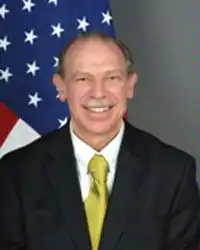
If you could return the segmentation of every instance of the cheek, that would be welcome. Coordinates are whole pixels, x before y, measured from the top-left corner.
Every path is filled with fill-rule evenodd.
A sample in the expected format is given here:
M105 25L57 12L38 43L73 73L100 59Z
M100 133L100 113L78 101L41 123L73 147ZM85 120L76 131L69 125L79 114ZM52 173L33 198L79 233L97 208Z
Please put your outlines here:
M113 87L109 89L110 94L115 97L116 100L117 98L118 102L124 101L126 98L126 90L124 86L125 85L117 85L113 86Z
M88 87L83 85L78 85L78 83L75 87L74 85L72 89L71 87L70 90L68 92L68 101L74 105L75 106L79 105L81 101L82 101L89 91Z

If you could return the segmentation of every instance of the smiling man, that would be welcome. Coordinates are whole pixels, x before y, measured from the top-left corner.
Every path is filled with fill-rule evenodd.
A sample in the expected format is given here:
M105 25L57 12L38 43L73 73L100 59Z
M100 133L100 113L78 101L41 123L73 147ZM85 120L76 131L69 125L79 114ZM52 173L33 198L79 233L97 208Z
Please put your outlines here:
M59 91L61 101L68 101L69 107L72 115L71 119L71 123L75 133L84 141L97 150L101 149L116 136L122 124L122 118L126 111L128 98L132 98L135 84L137 80L137 75L133 73L128 74L130 62L124 57L123 50L109 38L104 37L92 36L91 38L83 36L69 46L68 50L64 52L61 57L62 67L62 72L54 76L53 81Z
M189 155L175 148L165 144L153 136L134 127L122 118L127 108L127 101L133 97L137 76L134 70L131 54L124 45L111 37L99 34L86 34L78 37L64 48L60 56L58 72L53 76L53 82L58 92L60 100L68 103L71 115L70 119L64 128L44 136L30 145L9 154L0 161L0 250L20 250L24 249L41 250L88 250L130 250L134 249L145 250L196 250L199 233L199 200L196 176L195 160Z

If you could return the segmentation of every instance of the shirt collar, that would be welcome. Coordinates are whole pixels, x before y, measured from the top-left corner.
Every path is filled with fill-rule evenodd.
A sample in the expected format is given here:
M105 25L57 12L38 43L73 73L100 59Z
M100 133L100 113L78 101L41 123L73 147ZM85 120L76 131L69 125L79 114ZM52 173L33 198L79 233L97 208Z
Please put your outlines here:
M101 154L105 157L109 164L109 170L114 172L115 168L117 159L121 143L125 127L123 119L122 122L119 133L118 133L110 143L99 152L98 152L78 137L76 135L73 131L72 125L70 121L70 123L69 129L70 127L70 133L74 150L75 157L76 159L84 169L81 170L87 173L87 167L88 163L92 157L96 154Z

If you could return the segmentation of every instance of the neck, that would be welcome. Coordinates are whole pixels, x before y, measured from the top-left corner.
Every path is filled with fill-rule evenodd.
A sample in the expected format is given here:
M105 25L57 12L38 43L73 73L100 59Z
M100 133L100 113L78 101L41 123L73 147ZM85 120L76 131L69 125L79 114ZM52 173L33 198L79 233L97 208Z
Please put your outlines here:
M117 128L109 129L111 130L107 133L105 134L92 134L87 131L84 131L84 133L75 127L73 125L73 131L77 137L78 137L87 144L95 150L99 152L100 151L107 145L116 137L120 130L121 125L121 121L118 126L115 127Z

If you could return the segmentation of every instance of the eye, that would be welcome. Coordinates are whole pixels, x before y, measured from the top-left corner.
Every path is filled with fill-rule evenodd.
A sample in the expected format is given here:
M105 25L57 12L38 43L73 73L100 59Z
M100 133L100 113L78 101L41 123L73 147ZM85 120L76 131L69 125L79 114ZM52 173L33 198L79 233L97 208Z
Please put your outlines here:
M120 80L120 76L114 75L109 77L111 81L112 80Z
M81 78L77 78L76 81L79 82L84 82L88 80L86 77L79 77Z

